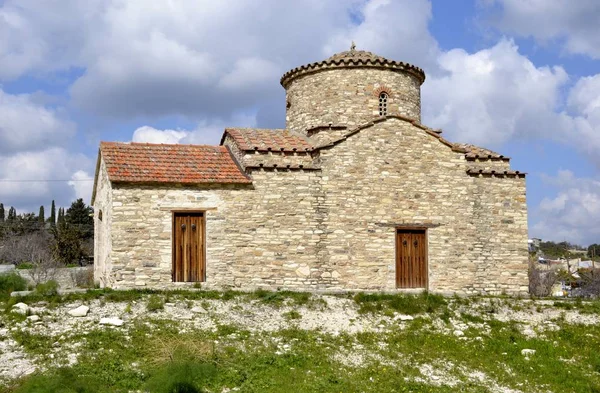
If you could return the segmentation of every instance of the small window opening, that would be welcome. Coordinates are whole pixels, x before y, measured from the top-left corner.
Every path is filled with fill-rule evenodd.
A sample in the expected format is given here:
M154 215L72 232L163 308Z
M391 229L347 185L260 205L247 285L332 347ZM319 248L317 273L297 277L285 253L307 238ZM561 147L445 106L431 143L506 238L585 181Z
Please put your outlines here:
M98 217L99 221L102 221L103 217L102 211L100 210L98 214Z
M387 108L388 94L384 92L382 92L379 96L379 115L382 116L386 116L387 114Z

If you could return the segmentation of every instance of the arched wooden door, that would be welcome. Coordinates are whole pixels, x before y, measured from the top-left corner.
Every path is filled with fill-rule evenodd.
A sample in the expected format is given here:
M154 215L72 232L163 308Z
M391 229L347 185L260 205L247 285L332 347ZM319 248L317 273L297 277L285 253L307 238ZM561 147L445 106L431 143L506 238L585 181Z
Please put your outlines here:
M427 246L426 231L419 229L396 229L396 287L401 288L427 288L428 269L427 268Z
M196 282L205 280L205 218L203 212L186 213L175 213L173 219L173 264L172 273L174 282Z

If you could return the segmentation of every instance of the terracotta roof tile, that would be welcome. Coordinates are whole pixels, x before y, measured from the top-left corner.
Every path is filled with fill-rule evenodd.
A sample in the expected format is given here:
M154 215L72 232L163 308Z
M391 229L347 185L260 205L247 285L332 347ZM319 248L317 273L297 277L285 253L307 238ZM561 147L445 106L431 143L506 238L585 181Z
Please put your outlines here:
M509 158L491 150L470 144L454 144L457 146L466 150L465 156L466 158L475 159L479 158L482 159L496 159L509 160Z
M212 183L231 183L242 184L251 183L250 179L242 172L225 146L152 144L140 143L100 142L100 150L106 164L109 180L117 182L180 183L185 184Z
M305 139L301 136L284 129L262 129L240 128L227 128L223 138L228 134L232 137L239 149L246 151L252 151L256 150L261 151L300 152L306 152L312 150L313 146Z

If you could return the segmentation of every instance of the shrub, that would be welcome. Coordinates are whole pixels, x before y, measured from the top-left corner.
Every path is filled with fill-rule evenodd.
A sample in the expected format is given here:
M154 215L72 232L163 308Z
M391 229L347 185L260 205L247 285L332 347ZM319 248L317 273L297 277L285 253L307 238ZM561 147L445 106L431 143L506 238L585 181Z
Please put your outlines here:
M156 295L152 295L148 298L147 309L148 311L152 312L164 309L164 301L161 296Z
M579 273L581 278L579 294L580 296L596 298L600 297L600 269L591 270L586 270L580 269Z
M58 295L58 291L59 285L55 280L50 280L46 282L38 284L36 287L35 292L40 295L44 297L52 297Z
M11 292L16 291L22 291L27 289L27 281L16 272L9 272L0 274L0 299L5 299L9 297Z
M553 286L558 282L558 278L556 272L552 270L542 270L538 268L535 264L537 262L531 262L529 268L529 291L532 296L542 297L546 297L551 295Z

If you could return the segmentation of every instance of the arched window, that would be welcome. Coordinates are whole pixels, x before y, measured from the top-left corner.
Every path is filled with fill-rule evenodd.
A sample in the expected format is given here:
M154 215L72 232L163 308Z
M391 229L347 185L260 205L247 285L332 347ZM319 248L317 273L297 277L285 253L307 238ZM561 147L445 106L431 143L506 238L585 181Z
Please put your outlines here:
M382 116L386 116L387 114L387 108L388 94L385 92L381 92L379 96L379 115Z

